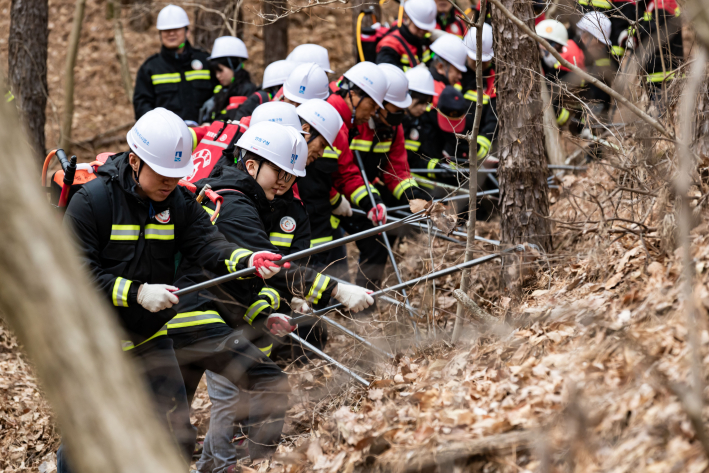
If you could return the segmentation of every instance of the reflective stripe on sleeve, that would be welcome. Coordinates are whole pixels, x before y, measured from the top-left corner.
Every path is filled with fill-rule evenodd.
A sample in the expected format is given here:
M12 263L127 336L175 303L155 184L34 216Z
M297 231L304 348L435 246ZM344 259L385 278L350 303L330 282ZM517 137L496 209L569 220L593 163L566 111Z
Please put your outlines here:
M213 94L215 94L215 95L221 91L223 87L221 86L223 85L219 84L215 86L213 90Z
M471 101L476 102L477 102L477 98L478 96L477 91L473 90L469 90L464 94L464 98ZM487 105L488 104L490 100L490 96L486 94L483 93L483 105Z
M430 189L434 189L436 186L432 184L430 184L426 182L421 182L419 181L418 183L420 187L422 187ZM412 173L411 175L415 178L423 179L427 179L425 177L417 174Z
M336 148L332 148L328 147L324 150L323 154L323 158L338 159L341 153L341 151Z
M247 249L239 248L232 253L231 258L225 261L226 265L229 273L232 273L236 271L236 267L244 257L250 256L253 252Z
M168 225L148 224L145 228L145 240L174 240L174 225Z
M189 128L192 138L192 152L194 152L198 144L198 141L196 133L192 128Z
M485 157L489 151L491 146L490 140L486 137L482 135L478 135L476 140L478 145L477 158L479 159Z
M167 328L172 329L218 323L225 323L218 312L214 311L192 311L194 312L179 313L167 323Z
M329 242L333 240L333 236L327 236L329 237L325 237L314 239L312 239L311 242L310 247L312 248Z
M565 108L562 108L559 113L559 114L556 119L556 121L559 126L563 126L568 120L570 116L570 112Z
M330 279L329 277L322 274L318 273L312 287L306 297L306 300L314 304L318 304L322 296L325 289L329 283Z
M611 52L616 56L621 57L625 54L625 50L623 47L619 46L612 46L611 48Z
M406 189L413 187L418 187L417 182L412 178L408 178L401 181L393 190L393 194L396 199L400 199Z
M251 305L244 316L244 320L248 322L250 326L256 317L262 312L270 307L269 303L264 300L258 300Z
M272 288L263 287L259 293L259 296L264 296L268 297L271 302L270 306L273 310L277 310L280 306L280 297L279 292Z
M112 225L111 231L110 240L123 241L138 240L140 233L140 225Z
M114 306L119 307L128 307L128 295L130 286L132 283L132 281L121 277L117 277L114 283L112 294L112 301Z
M611 59L609 58L599 58L601 59L597 59L594 64L599 67L609 67L611 64Z
M293 234L280 233L276 232L269 233L269 240L274 246L285 247L290 247L292 243L294 236Z
M390 151L392 143L391 141L388 141L384 142L380 142L375 145L374 146L373 152L376 153L387 153Z
M367 186L363 185L359 187L351 194L350 200L357 205L359 205L360 201L365 197L367 196L367 192L366 187Z
M330 204L334 206L336 204L339 199L341 195L338 191L333 197L329 199Z
M405 149L409 151L417 152L419 150L421 143L420 141L410 140L405 140Z
M151 80L153 85L157 85L169 83L177 83L181 82L181 77L179 73L168 73L166 74L159 74L151 76Z
M426 168L430 170L435 169L436 165L440 162L440 160L435 158L430 160L429 161ZM431 179L435 179L436 177L436 173L428 173L428 177Z
M675 78L675 71L669 71L667 72L660 72L652 73L648 74L646 78L647 82L652 83L658 83L662 82L666 80L671 80Z
M350 144L350 149L352 150L356 150L364 152L368 152L371 148L372 144L372 141L365 140L359 139L353 139L351 143Z
M186 81L201 80L211 80L210 70L194 70L185 72L185 77Z
M591 6L599 8L608 9L612 8L612 7L611 3L606 0L578 0L578 4L584 6Z
M273 345L274 344L271 344L267 346L262 348L259 348L259 350L263 352L266 356L270 356L272 351Z

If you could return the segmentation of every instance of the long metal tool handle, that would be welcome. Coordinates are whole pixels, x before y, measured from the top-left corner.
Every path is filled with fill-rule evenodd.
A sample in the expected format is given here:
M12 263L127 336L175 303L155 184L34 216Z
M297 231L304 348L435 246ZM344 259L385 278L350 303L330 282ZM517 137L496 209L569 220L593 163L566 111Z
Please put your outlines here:
M384 229L393 229L406 224L410 221L416 221L424 219L423 215L426 210L423 210L414 214L408 219L390 223L382 227L377 227L370 229L336 240L285 256L275 264L282 264L286 262L303 258L344 245L348 243L378 234ZM255 272L255 267L249 267L242 270L187 287L173 293L178 297L190 293L215 286L239 278L249 276Z
M397 265L395 259L394 254L387 235L380 223L376 228L380 229L386 247L389 255L390 260L396 276L397 280L400 284L403 282ZM376 202L373 195L364 166L363 160L358 150L354 150L363 179L368 194L373 208L376 213ZM412 324L417 338L419 337L419 332L413 312L409 311L409 314L412 320ZM405 291L401 291L405 299L407 296Z
M358 375L348 368L320 350L305 340L301 338L293 333L290 333L289 336L295 341L299 343L327 361L331 363L344 372L348 374L356 380L366 387L370 387L370 383Z
M464 200L469 201L469 195L457 195L455 196L445 197L435 201L434 202L446 203L459 200ZM410 205L404 205L400 206L386 208L388 212L402 211L406 211L410 209ZM499 189L493 189L491 190L478 192L476 197L480 197L488 195L499 194Z
M501 257L502 253L515 250L518 248L516 246L501 253L496 253L482 257L432 273L411 280L397 285L388 287L370 294L373 297L377 297L389 292L411 287L422 282L447 276L454 273L492 260ZM330 311L341 308L343 304L339 303L316 311L311 314L293 318L289 321L294 324L308 320L313 317L317 317Z
M342 325L332 319L324 315L319 317L319 319L357 340L372 349L392 359L396 358L393 354L383 349L378 347L354 332L348 329ZM291 323L294 324L292 321L295 319L291 319ZM400 302L394 300L397 304Z

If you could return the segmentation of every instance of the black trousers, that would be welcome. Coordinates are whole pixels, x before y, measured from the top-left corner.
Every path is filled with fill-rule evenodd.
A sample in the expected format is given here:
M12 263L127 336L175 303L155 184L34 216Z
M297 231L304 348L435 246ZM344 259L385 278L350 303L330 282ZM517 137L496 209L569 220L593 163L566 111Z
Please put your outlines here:
M249 441L249 452L252 459L270 457L275 451L280 440L290 389L287 376L280 368L244 336L243 331L232 329L225 324L212 324L203 326L197 326L194 330L168 334L174 344L176 357L178 361L187 392L187 397L190 403L206 369L226 378L250 397L249 413L243 413L243 419L248 417Z
M186 461L190 462L194 449L196 437L196 431L190 422L189 409L185 387L171 339L165 336L160 336L126 352L135 360L137 368L151 392L157 417L174 436ZM67 461L63 444L57 452L57 473L67 473L71 471Z

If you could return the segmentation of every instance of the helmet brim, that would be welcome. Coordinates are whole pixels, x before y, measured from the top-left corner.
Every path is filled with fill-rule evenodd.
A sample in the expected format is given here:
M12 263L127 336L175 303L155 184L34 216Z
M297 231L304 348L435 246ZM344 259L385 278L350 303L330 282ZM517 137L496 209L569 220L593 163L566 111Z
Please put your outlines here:
M169 168L153 164L148 162L142 158L141 159L147 166L151 168L154 172L163 177L174 178L179 178L181 179L191 175L194 169L194 164L191 156L187 163L183 167L177 168Z
M404 109L408 108L411 104L413 101L412 97L407 93L405 100L401 101L397 101L387 100L385 97L385 102L391 103L393 105L399 108Z

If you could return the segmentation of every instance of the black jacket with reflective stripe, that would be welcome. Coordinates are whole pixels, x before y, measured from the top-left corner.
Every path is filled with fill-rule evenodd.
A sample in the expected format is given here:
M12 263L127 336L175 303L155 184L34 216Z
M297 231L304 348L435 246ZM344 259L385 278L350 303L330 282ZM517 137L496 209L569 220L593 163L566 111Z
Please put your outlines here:
M219 214L214 223L228 240L253 251L268 251L286 255L309 248L311 236L308 216L302 203L293 197L292 189L272 201L268 200L262 188L249 174L231 165L225 166L217 165L209 178L196 182L199 190L207 183L224 198ZM225 307L241 313L259 297L258 293L266 284L276 289L282 297L289 299L292 294L305 299L318 276L317 271L291 263L291 269L280 271L278 275L265 282L257 277L226 283L212 291L218 300L232 302ZM194 298L189 295L182 298L177 312L186 312L212 309L214 296L199 292ZM178 270L178 277L198 281L205 278L205 274L195 267L181 264ZM316 305L327 304L336 282L329 280L320 293ZM215 205L210 202L205 205L211 211L215 210ZM271 310L264 310L259 317L270 314ZM233 316L224 314L226 319L236 320Z
M211 73L207 59L209 55L200 49L194 48L187 42L182 54L176 55L175 51L170 51L163 47L160 52L148 58L139 69L136 78L133 100L134 111L136 120L149 111L158 107L163 107L175 113L184 120L198 121L199 110L205 101L212 97L217 82Z
M126 152L111 157L97 172L98 178L84 185L72 198L66 212L64 225L73 236L80 253L80 257L92 281L117 309L121 321L131 340L137 344L154 334L177 313L172 308L151 314L136 302L138 288L142 283L157 284L173 284L175 280L175 258L178 251L184 260L192 261L217 274L224 274L246 268L250 253L228 242L211 223L207 215L189 191L178 186L163 203L140 198L136 192ZM238 250L244 253L236 263L228 267L227 263ZM97 214L104 208L110 208L111 215Z

